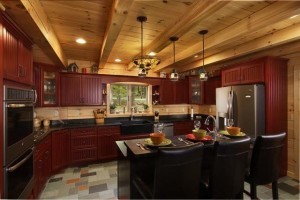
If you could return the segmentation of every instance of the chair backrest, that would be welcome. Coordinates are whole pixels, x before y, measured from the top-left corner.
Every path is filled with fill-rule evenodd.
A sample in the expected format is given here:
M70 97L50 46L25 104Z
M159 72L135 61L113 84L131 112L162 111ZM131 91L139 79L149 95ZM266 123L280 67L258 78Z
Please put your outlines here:
M154 180L154 185L153 198L156 199L189 199L198 198L199 190L199 186L201 175L201 169L203 153L203 143L197 143L183 147L167 147L159 148L158 152L158 156L156 162Z
M247 160L250 147L250 137L240 139L221 142L215 142L214 147L214 155L212 168L210 172L209 185L209 191L211 198L216 199L231 199L238 198L239 195L242 194L244 187L244 177L247 164Z
M282 134L272 135L258 136L255 141L252 154L250 168L250 180L257 185L266 184L270 183L278 179L279 174L280 170L280 161L282 148L284 144L286 133L280 133Z

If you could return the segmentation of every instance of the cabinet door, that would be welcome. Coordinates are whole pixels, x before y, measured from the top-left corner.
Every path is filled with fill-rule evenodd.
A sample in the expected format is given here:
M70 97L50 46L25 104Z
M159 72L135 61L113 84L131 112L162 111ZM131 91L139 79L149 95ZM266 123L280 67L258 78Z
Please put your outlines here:
M80 89L81 87L81 75L65 74L62 73L61 75L60 88L61 93L60 94L61 105L64 106L70 106L81 105Z
M264 81L264 62L259 62L257 63L249 63L248 65L242 66L241 67L241 81L243 84L252 83L263 83Z
M69 131L67 130L60 130L62 131L57 131L52 133L52 169L53 171L61 169L67 166L69 162L69 153L70 149L69 140Z
M117 147L115 141L119 140L120 138L120 127L118 126L112 126L108 127L99 127L98 130L98 160L113 159L117 157Z
M201 82L198 76L191 76L193 77L189 77L189 85L188 89L189 93L189 103L192 104L203 104L204 99L203 95L204 91L204 87L203 82L202 80Z
M240 84L241 80L241 71L240 67L236 67L234 68L226 69L222 70L222 86L226 86Z
M160 92L161 98L161 104L174 104L175 102L175 84L177 84L173 81L168 80L170 79L166 79L161 81L161 88Z
M187 79L183 79L185 80L180 80L176 82L175 83L175 104L179 104L188 103L188 86L187 81L188 83Z
M19 74L18 72L19 80L20 82L31 85L33 84L33 74L32 57L31 50L27 47L19 40L18 43L18 66Z
M8 30L4 28L3 31L3 58L4 74L4 78L11 80L18 81L18 75L19 71L18 66L18 42L17 38L12 35Z
M100 105L101 103L101 95L102 95L100 78L96 76L82 75L81 80L81 104L86 105Z
M58 106L59 104L59 94L58 90L59 84L59 74L58 70L56 66L51 66L47 65L43 66L42 64L41 69L41 88L42 90L41 95L42 105L43 107L50 106Z
M204 104L213 105L217 104L216 103L216 88L221 87L221 76L217 76L215 77L211 77L205 82L204 83Z

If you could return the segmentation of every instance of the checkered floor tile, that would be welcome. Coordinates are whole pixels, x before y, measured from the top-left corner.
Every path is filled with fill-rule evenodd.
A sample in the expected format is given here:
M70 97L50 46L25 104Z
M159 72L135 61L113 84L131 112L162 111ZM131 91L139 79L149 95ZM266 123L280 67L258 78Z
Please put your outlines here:
M88 166L68 168L61 173L53 176L49 179L47 184L45 188L40 196L40 199L117 199L117 161L110 162L90 165ZM299 181L288 177L284 177L279 180L278 188L279 186L279 199L299 199ZM263 200L264 199L272 199L271 185L267 185L263 186L258 186L257 189L258 197ZM250 188L249 184L245 183L245 189L250 192ZM249 199L251 198L244 193L244 199Z

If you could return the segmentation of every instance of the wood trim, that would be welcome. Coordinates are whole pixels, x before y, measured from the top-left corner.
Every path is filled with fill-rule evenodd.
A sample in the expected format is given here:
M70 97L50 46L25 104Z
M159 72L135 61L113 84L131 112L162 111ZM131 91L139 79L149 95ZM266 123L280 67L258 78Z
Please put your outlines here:
M0 16L0 99L3 99L3 76L4 78L3 70L4 66L3 68L3 24L2 26L3 20L1 14ZM3 133L3 114L1 114L0 117L0 164L3 166ZM4 196L3 195L3 176L4 172L3 171L3 167L0 167L0 198L1 200ZM3 113L3 106L0 106L0 113Z

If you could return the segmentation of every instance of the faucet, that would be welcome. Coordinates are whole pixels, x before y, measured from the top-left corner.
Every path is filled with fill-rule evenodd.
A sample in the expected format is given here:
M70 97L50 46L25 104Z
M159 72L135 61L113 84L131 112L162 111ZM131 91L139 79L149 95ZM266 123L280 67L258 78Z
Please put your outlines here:
M215 137L217 133L218 132L216 126L216 118L214 116L210 115L206 118L206 119L204 123L205 125L209 125L209 119L212 118L213 120L213 131L209 131L211 132L214 132L215 134L214 133Z
M131 106L131 111L130 120L133 121L134 113L134 109L136 108L132 107Z

